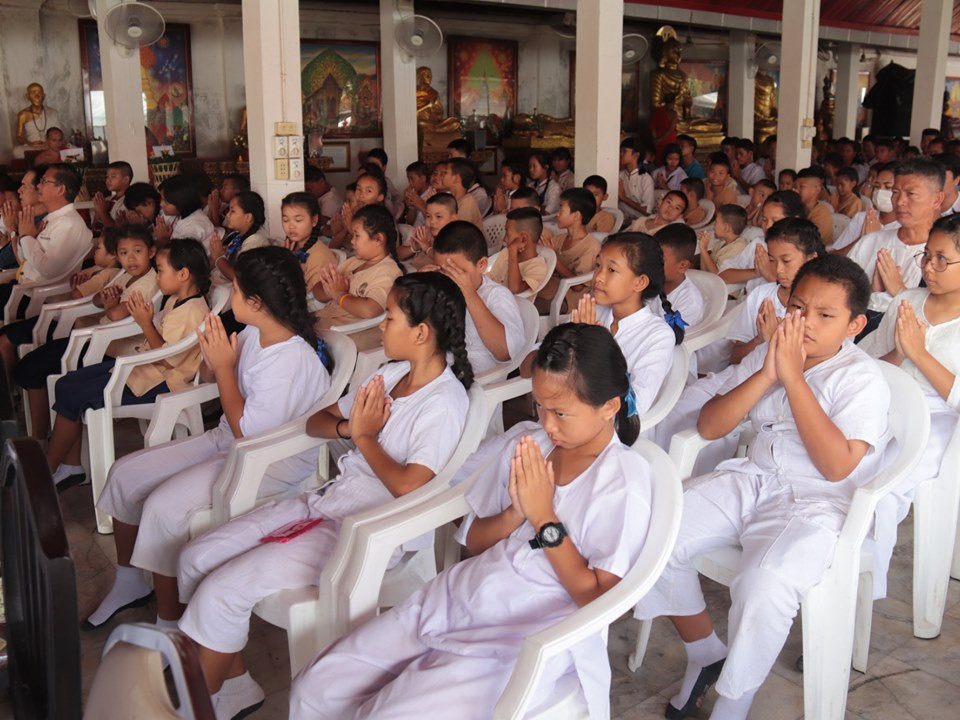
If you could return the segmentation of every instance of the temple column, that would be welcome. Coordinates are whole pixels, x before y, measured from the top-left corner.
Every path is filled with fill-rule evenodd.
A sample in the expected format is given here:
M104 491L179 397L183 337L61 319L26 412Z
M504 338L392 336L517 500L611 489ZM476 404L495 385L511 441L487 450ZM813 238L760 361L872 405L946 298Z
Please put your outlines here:
M145 118L143 110L140 53L135 50L129 51L117 45L106 32L105 20L108 12L112 7L120 4L122 0L97 0L98 31L100 43L108 152L110 161L125 161L132 165L134 180L147 182L149 177L145 133Z
M754 58L755 50L755 37L748 32L731 32L729 44L728 103L728 123L727 134L731 136L753 139L755 134L754 127L755 85L754 78L748 71Z
M247 126L251 185L263 198L267 214L268 231L272 237L282 238L281 201L287 193L304 190L303 180L277 179L274 151L275 122L289 122L295 124L295 135L303 135L300 71L300 25L298 0L276 0L268 4L257 0L242 0L242 19L244 75L247 104ZM301 163L307 162L304 151Z
M624 0L577 0L576 53L576 90L575 145L576 155L575 174L577 186L589 175L596 174L606 178L609 190L608 206L616 206L619 169L619 155L621 104L621 62L624 8Z
M838 63L835 113L833 123L833 134L835 138L846 137L854 139L856 131L856 120L860 102L859 89L859 61L861 49L859 45L841 43L838 48Z
M810 165L811 153L811 139L815 135L814 112L818 31L820 0L793 0L784 3L781 27L782 40L778 124L777 171L786 168L801 169Z
M380 13L383 141L389 160L387 171L396 186L403 189L407 184L405 170L408 165L418 159L416 89L416 60L402 51L395 41L395 28L401 20L414 14L413 0L380 0Z
M946 65L953 8L953 3L942 0L923 0L910 128L910 143L920 147L922 129L929 127L940 129L941 124Z

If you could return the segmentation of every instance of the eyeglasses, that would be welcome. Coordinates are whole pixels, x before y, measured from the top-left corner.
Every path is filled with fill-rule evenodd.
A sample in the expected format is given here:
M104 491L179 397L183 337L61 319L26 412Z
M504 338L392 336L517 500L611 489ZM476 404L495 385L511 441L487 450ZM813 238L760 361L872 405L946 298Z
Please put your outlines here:
M953 261L949 261L942 255L930 256L927 252L916 253L914 257L918 265L921 269L925 268L928 263L932 265L933 270L937 272L945 272L949 266L956 264L960 264L960 260Z
M46 178L39 180L38 185L48 184L53 185L61 185L61 183L55 180L45 179Z

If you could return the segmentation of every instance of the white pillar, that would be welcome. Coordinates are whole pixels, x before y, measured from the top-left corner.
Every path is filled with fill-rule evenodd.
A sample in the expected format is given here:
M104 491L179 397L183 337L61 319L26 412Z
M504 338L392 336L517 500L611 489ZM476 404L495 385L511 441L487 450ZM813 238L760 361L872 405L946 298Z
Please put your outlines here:
M247 126L252 188L263 197L267 213L268 229L272 237L282 237L281 217L281 200L287 194L304 188L303 181L280 180L276 178L273 151L273 140L276 122L284 121L296 124L296 134L303 134L300 71L300 25L298 0L274 0L268 3L260 0L242 0L243 49L245 88L247 100Z
M927 127L940 128L945 84L946 61L948 52L949 37L954 3L943 0L923 0L913 100L912 105L910 132L910 143L920 147L922 130Z
M811 139L815 133L813 117L816 82L816 67L820 0L791 0L783 4L782 29L780 106L778 116L777 170L788 168L799 170L810 165Z
M414 14L412 0L380 0L381 71L383 134L384 149L388 156L389 162L387 170L396 187L405 187L407 183L405 172L406 166L418 159L416 100L416 60L402 51L395 41L395 29L400 20Z
M605 178L610 189L608 204L615 207L619 167L619 150L621 107L621 63L624 5L624 0L577 0L576 53L576 115L575 119L576 181L578 185L589 175L596 174Z
M856 120L859 107L859 61L861 49L859 45L840 43L838 49L838 57L837 80L835 114L833 124L833 134L835 138L846 137L854 139L856 131Z
M747 71L755 54L755 37L749 33L735 31L731 33L729 42L728 105L728 135L744 138L754 139L755 80Z
M120 4L120 0L97 0L98 34L99 32L106 121L106 136L110 161L125 161L131 164L135 181L148 182L148 170L145 128L145 118L143 110L140 54L138 50L126 50L110 39L106 31L105 20L109 9Z

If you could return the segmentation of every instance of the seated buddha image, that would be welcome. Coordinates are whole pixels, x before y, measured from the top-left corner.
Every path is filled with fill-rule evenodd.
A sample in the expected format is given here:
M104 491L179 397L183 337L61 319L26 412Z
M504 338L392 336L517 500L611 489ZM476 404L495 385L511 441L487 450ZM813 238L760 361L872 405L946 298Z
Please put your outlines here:
M757 142L762 142L771 135L776 134L778 113L777 104L777 95L778 91L774 79L763 70L759 70L755 78L754 128Z
M441 133L455 131L459 133L460 129L459 121L455 118L445 116L443 104L436 89L432 87L432 70L428 67L422 66L417 69L416 76L416 83L417 120L419 126Z
M722 133L722 124L715 120L692 116L693 99L690 90L687 73L679 67L682 59L682 44L674 37L668 37L663 44L658 67L651 72L651 107L656 108L670 105L677 116L677 131L699 137ZM668 103L668 98L672 99L672 103Z

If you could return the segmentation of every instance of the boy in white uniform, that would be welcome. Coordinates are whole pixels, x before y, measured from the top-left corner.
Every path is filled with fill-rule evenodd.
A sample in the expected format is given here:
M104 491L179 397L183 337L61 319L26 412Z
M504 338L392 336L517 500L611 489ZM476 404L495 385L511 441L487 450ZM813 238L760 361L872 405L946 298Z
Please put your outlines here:
M767 347L757 349L740 364L721 394L708 402L699 415L698 430L708 440L726 436L747 416L756 435L745 458L725 461L711 474L694 480L685 492L683 521L673 556L655 588L637 605L636 616L644 619L669 614L685 643L689 665L680 691L669 703L667 718L685 718L694 714L707 687L716 680L719 697L711 717L727 720L746 718L755 693L766 678L784 644L804 593L818 583L829 564L855 488L873 478L882 466L888 437L887 422L891 394L876 363L849 341L864 327L870 284L861 270L846 258L829 256L808 262L798 273L790 301L790 311ZM716 636L704 602L694 561L701 555L730 545L743 547L741 568L730 589L729 650Z
M525 337L522 319L516 297L509 289L488 277L486 271L488 262L486 241L482 233L473 224L463 221L456 221L444 226L433 243L434 258L439 270L455 281L463 293L467 307L465 336L467 353L475 373L483 373L501 362L509 361L521 352Z
M697 245L696 232L686 224L676 223L661 228L654 236L663 251L664 259L664 284L663 289L673 309L679 312L686 326L691 328L697 326L703 319L705 312L705 303L704 298L698 287L685 274L691 268ZM659 317L664 317L663 306L658 296L650 301L651 308Z

